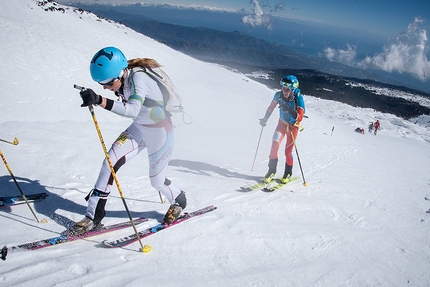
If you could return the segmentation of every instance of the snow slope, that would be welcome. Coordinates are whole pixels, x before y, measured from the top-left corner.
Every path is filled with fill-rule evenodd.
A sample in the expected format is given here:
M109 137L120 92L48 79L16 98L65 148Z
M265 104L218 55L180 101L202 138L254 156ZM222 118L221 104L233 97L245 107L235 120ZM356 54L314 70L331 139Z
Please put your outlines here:
M0 209L1 227L0 244L11 246L55 236L75 221L82 218L86 205L84 198L95 182L104 155L89 110L80 106L81 100L73 84L89 87L106 96L116 98L92 82L89 73L89 62L94 53L104 46L113 45L121 49L127 57L151 57L158 60L183 94L185 110L193 119L190 125L175 114L176 144L168 176L187 192L190 211L212 204L218 207L216 211L144 239L143 243L154 247L150 253L140 253L138 242L123 249L102 249L99 242L133 233L130 229L34 251L10 253L6 261L0 263L0 285L6 286L172 286L430 286L430 252L430 221L429 128L390 115L306 96L308 118L303 121L304 130L298 137L297 146L307 186L302 185L303 178L273 193L239 191L239 186L256 181L266 173L271 139L277 120L275 113L263 130L253 172L251 169L261 129L257 120L263 116L274 92L242 75L213 64L198 61L116 23L100 19L95 15L50 3L41 8L32 0L7 1L0 11L1 71L0 138L11 142L15 136L21 141L17 147L0 141L0 146L24 193L48 192L48 198L32 205L39 219L47 219L48 223L37 223L26 204ZM133 217L143 216L155 218L137 228L149 227L162 217L169 206L160 203L159 195L150 185L147 175L147 160L144 152L120 170L118 177ZM105 142L109 145L130 122L97 107L96 114ZM105 224L128 220L119 193L114 188L108 203ZM6 168L0 168L0 195L15 195L19 193ZM356 127L365 127L378 118L383 128L378 135L354 133ZM301 176L296 155L293 174ZM65 8L64 11L44 11L46 7ZM280 154L279 170L283 169L284 156Z

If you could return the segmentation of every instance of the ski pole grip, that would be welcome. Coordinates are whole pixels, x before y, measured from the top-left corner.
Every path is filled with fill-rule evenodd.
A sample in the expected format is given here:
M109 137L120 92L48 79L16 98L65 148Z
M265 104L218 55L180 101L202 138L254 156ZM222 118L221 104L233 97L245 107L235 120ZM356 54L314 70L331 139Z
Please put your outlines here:
M74 88L82 91L86 89L87 88L74 84ZM93 113L94 109L93 111L93 107L92 105L88 105L88 107L91 113Z
M74 88L82 91L83 89L84 91L85 87L82 87L78 85L74 84Z

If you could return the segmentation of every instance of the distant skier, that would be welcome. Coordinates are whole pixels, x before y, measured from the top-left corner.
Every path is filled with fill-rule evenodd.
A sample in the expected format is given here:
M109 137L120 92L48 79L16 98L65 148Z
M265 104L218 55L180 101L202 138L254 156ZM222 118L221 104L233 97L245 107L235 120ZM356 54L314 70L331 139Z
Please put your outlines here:
M260 119L260 124L262 127L266 126L266 123L276 106L279 105L280 111L280 117L272 139L272 144L268 162L269 169L263 180L268 183L271 182L274 177L277 170L278 156L278 150L285 135L286 137L285 155L286 157L285 170L282 178L282 182L286 183L290 181L292 173L293 161L292 152L298 132L298 127L303 117L305 110L305 106L304 99L300 91L298 79L292 75L287 75L279 82L283 90L276 92L265 114L264 118Z
M370 133L374 132L373 131L373 122L371 122L368 127L369 134Z
M379 130L380 126L379 120L377 120L374 124L374 135L376 135L378 130Z
M364 134L364 129L359 127L358 127L355 129L355 133L356 132L363 134Z
M115 93L122 101L116 101L100 96L90 89L85 89L80 92L83 102L81 107L86 107L90 105L95 105L118 115L133 119L130 126L118 136L109 151L110 162L115 171L141 152L146 149L148 154L149 178L152 186L163 194L171 204L164 218L164 223L169 224L177 218L185 207L187 202L185 194L179 187L166 178L167 169L174 145L174 129L170 118L162 106L158 105L145 106L145 99L151 99L163 105L163 97L159 87L156 82L143 72L142 67L148 66L155 67L161 67L155 60L144 58L133 59L128 61L120 50L114 47L106 47L96 53L90 63L90 73L93 80L101 85L106 89ZM84 218L73 226L72 230L79 234L95 228L100 224L106 213L105 206L108 197L114 180L106 158L103 163L96 183L86 198L88 204Z

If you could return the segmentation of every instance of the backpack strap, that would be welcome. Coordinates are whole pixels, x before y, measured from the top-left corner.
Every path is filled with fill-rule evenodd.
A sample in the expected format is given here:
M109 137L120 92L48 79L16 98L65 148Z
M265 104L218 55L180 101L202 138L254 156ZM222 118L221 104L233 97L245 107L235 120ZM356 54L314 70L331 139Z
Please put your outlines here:
M297 88L293 90L294 98L295 107L297 107L298 103L298 97L299 91ZM280 96L278 100L278 101L283 100L286 102L289 102L284 96L281 90L280 92Z
M296 88L295 90L294 88L294 97L295 107L297 107L298 103L298 95L300 92L298 91L300 90Z
M158 106L164 109L165 109L165 107L154 100L146 97L143 103L146 107L153 107ZM146 69L148 69L160 78L163 78L151 69L152 68L146 67L140 67L141 69L132 73L131 76L132 77L134 73L139 72L143 72L147 75L152 79L157 82L157 81L154 76L147 72L146 73ZM158 83L157 86L159 86Z
M153 107L157 106L163 109L167 117L172 117L172 114L168 111L167 110L165 106L164 94L167 92L168 93L166 89L163 85L158 84L160 82L159 81L156 77L160 78L158 79L163 79L163 77L157 73L150 67L142 67L142 70L139 70L143 72L156 82L161 92L163 96L163 99L164 105L160 104L156 101L152 99L146 98L145 99L143 103L146 107ZM147 68L151 73L146 72Z

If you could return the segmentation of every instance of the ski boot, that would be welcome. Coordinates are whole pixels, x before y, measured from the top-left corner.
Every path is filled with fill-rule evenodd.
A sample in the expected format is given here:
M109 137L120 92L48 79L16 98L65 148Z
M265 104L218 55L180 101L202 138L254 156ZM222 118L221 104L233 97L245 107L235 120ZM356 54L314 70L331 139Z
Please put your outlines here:
M266 175L264 176L263 181L265 183L270 183L273 179L276 173L277 166L278 160L278 158L274 158L276 159L269 159L269 161L268 165L269 169Z
M92 219L86 216L83 219L78 222L68 230L68 233L71 235L81 235L93 229L94 225L94 223Z
M181 191L179 195L176 197L175 202L174 204L171 204L167 212L164 217L164 225L169 225L173 223L180 215L183 209L185 209L187 204L186 196L184 191Z
M265 183L269 183L272 182L273 179L275 175L275 173L269 171L265 176L263 179L264 184Z
M105 207L109 193L102 192L96 189L92 189L85 199L88 201L88 207L92 207L95 206L94 219L92 219L86 215L82 220L78 222L69 229L67 233L74 235L81 235L87 232L93 230L97 230L103 227L101 223L102 219L104 218L106 214Z
M289 182L290 182L292 173L292 166L289 166L286 162L285 167L285 169L284 174L281 180L281 182L285 184Z

